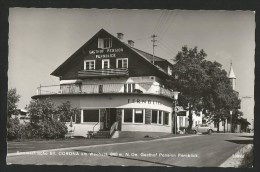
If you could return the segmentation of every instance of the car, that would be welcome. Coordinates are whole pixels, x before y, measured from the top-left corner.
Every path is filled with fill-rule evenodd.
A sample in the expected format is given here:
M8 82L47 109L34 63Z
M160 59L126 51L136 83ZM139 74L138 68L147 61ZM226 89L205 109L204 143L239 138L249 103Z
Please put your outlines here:
M194 127L192 127L192 132L195 134L199 132L200 133L212 134L213 130L213 129L206 124L199 124Z

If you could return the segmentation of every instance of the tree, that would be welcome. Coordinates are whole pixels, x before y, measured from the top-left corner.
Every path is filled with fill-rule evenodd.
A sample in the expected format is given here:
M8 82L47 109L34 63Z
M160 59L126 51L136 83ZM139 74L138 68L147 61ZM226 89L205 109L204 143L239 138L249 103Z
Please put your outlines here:
M70 103L69 101L63 103L57 107L57 116L59 117L60 121L65 122L67 122L71 120L71 116L74 120L75 115L76 117L76 121L77 123L80 119L80 110L77 108L73 108Z
M238 122L241 126L241 131L242 131L246 132L248 127L249 124L250 126L250 122L248 122L246 118L242 118L242 117L238 119Z
M29 113L31 118L31 123L33 124L37 124L41 121L50 121L55 113L56 113L56 111L54 103L48 98L40 100L40 99L30 101L30 103L27 107Z
M48 98L41 100L40 99L34 100L31 101L27 108L30 116L31 118L30 124L29 124L25 127L26 129L26 134L27 138L40 138L49 139L64 138L66 133L67 133L67 128L64 122L60 121L53 117L57 114L57 110L53 102Z
M207 56L203 49L198 51L197 47L188 49L187 46L183 46L181 51L177 54L174 61L175 63L173 70L174 72L174 78L169 81L167 85L171 85L171 89L181 92L180 98L177 103L185 107L188 107L189 113L189 122L188 131L190 131L192 126L192 111L198 111L202 110L202 96L206 89L208 89L209 85L208 81L209 79L205 71L202 67L202 64L206 56Z
M18 94L17 93L16 88L12 88L8 90L7 99L8 112L8 116L10 119L12 115L18 115L19 113L18 109L17 108L17 104L19 101L21 96Z
M223 68L222 70L222 65L217 62L213 62L207 61L205 60L202 64L202 66L209 77L209 85L203 94L203 107L208 110L208 113L206 113L206 117L210 118L208 119L217 123L217 131L219 131L219 123L220 121L224 121L224 126L225 126L225 119L229 119L230 115L229 111L232 110L238 109L240 106L240 101L237 96L235 91L232 88L228 76L227 78L227 73ZM224 127L224 133L226 129L225 127Z
M174 60L175 64L173 69L174 73L174 77L166 84L172 89L181 92L178 102L179 105L181 105L189 110L189 122L188 131L191 130L192 124L192 111L198 112L203 111L207 118L213 121L218 123L218 127L220 121L225 121L229 116L229 111L236 109L240 106L240 101L237 95L232 89L230 82L227 76L227 72L223 69L221 64L217 62L212 62L205 59L207 55L202 48L199 52L197 47L193 48L188 48L185 45L180 52L179 51Z

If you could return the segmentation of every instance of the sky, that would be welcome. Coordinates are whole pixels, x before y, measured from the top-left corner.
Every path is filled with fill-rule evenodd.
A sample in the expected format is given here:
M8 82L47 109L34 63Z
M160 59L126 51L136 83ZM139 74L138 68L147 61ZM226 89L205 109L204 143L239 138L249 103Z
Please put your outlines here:
M59 78L49 75L53 71L102 28L115 36L119 32L124 33L124 42L130 39L135 42L135 47L147 52L152 53L152 49L151 34L157 35L157 40L155 50L155 55L165 58L171 62L182 46L186 45L190 48L197 47L204 50L207 54L206 60L221 62L223 68L228 72L231 60L236 77L236 88L242 101L241 109L250 123L254 116L254 81L255 77L254 72L255 65L254 61L255 49L255 13L252 11L234 11L172 10L151 10L91 9L55 9L25 8L10 8L9 15L9 51L8 88L16 88L19 95L21 96L18 108L23 108L29 104L32 96L36 94L36 89L41 85L59 85Z

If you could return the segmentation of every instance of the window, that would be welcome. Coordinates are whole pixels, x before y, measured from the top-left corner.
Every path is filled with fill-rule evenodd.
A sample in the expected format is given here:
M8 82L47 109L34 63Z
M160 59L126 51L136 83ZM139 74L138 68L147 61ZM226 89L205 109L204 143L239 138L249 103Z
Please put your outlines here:
M159 119L158 123L161 124L162 124L163 111L159 111L159 117L158 121Z
M124 84L124 91L125 93L129 93L134 92L135 88L135 84L133 83L131 84Z
M154 110L152 110L152 123L154 124L158 124L169 125L169 112Z
M110 67L110 60L108 59L103 59L102 62L102 69L109 69Z
M95 60L85 60L84 63L84 70L94 70L95 68Z
M99 110L97 109L93 110L83 110L83 122L99 122Z
M132 113L132 109L124 109L124 122L128 122L132 123L132 119L133 115Z
M158 116L157 118L158 114L158 111L156 110L152 110L152 123L158 124L157 123L157 122Z
M169 125L169 113L168 112L164 112L164 125Z
M99 38L98 41L98 48L107 49L112 47L112 39L110 38Z
M217 122L214 122L214 128L217 128Z
M129 123L140 124L144 124L144 117L145 117L144 113L144 109L124 109L124 115L123 119L124 123Z
M134 122L137 123L143 123L144 121L143 117L144 117L143 113L143 109L135 109L134 118Z
M121 59L117 59L116 63L116 67L119 68L128 68L128 58L119 58Z

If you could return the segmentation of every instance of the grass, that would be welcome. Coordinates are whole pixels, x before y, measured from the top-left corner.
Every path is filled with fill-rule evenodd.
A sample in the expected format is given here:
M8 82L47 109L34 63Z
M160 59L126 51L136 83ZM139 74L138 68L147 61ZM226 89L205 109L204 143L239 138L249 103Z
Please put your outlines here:
M249 152L245 153L245 155L240 165L239 164L239 168L253 168L253 161L254 157L253 152L253 146L252 148Z

